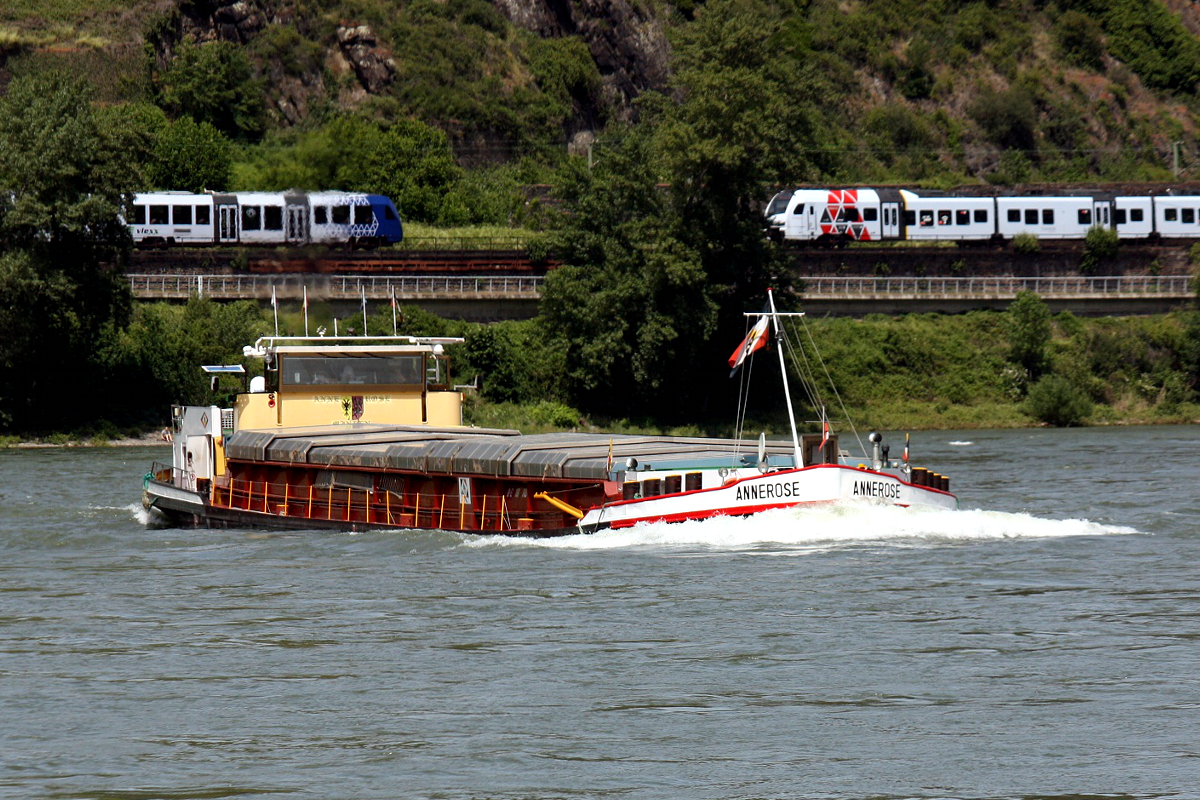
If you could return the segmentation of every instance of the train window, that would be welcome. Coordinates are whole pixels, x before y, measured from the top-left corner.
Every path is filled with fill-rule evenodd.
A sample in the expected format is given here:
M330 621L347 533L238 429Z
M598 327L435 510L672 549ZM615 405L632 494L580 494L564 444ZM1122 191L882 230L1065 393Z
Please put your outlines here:
M793 213L795 215L799 215L804 213L805 208L805 204L801 203L794 208ZM391 211L390 207L387 207L385 213L388 219L394 219L394 215L390 215Z
M1026 209L1024 215L1025 224L1030 225L1036 225L1038 222L1038 211L1035 209Z
M1182 209L1182 222L1186 224L1195 224L1195 209L1190 208Z
M1054 211L1051 209L1044 209L1042 212L1042 223L1046 225L1053 225L1055 220Z
M973 215L975 223L988 223L988 211L985 209L976 209Z
M933 210L920 210L920 227L929 227L933 225Z
M133 205L133 215L132 224L139 225L146 225L146 205Z
M916 215L915 211L911 210L905 210L904 215L904 224L907 226L914 226L916 223Z
M242 206L242 228L244 231L261 230L261 208L258 206Z
M875 222L878 218L878 210L872 207L863 209L862 216L863 220L869 222Z
M323 206L314 206L313 210L314 214L314 223L322 225L327 224L328 216L327 207Z
M389 205L384 207L384 215L386 220L392 221L396 221L396 216L391 206ZM803 209L803 204L799 208Z
M172 207L173 224L178 225L192 225L192 206L188 205L177 205Z
M1114 224L1119 225L1125 224L1127 219L1126 209L1114 209L1113 216Z
M1171 208L1165 208L1164 211L1164 220L1169 222L1173 222L1177 220L1177 209Z
M264 218L264 230L278 231L283 229L283 223L282 221L283 211L282 207L276 206L264 206L263 212Z
M332 222L335 224L349 224L350 218L350 207L347 205L332 206Z
M354 224L359 225L369 225L374 222L374 218L371 207L367 205L354 206Z
M169 207L166 205L151 205L149 208L149 221L151 225L164 225L169 224Z
M1144 213L1142 209L1135 208L1130 210L1130 220L1133 222L1144 222Z
M970 225L970 212L967 210L956 210L955 215L955 225Z
M943 210L938 210L938 225L946 225L950 224L951 214L949 210Z
M1016 209L1010 209L1007 213L1007 221L1011 223L1019 223L1021 218L1020 211Z
M196 206L195 211L195 221L197 225L210 225L210 209L206 206Z
M1091 225L1091 218L1092 213L1091 209L1078 209L1078 224L1089 226Z

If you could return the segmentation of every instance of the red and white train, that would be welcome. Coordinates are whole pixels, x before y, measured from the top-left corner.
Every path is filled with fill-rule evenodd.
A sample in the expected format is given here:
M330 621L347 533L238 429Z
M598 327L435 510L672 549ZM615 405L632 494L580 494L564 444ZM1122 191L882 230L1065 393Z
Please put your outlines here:
M765 211L768 235L783 241L836 243L889 240L977 242L1007 240L1024 233L1043 239L1084 239L1091 228L1098 227L1115 230L1121 239L1154 238L1200 238L1200 196L1162 195L1120 196L1113 195L972 197L943 194L925 197L908 190L895 188L801 189L779 191L773 198Z

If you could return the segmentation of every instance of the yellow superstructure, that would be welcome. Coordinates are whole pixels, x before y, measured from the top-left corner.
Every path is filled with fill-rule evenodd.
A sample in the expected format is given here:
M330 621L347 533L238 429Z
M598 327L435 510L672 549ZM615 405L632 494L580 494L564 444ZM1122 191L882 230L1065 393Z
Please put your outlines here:
M448 387L448 366L439 346L423 343L408 345L357 345L277 346L255 352L266 360L268 377L274 377L269 388L264 381L258 390L238 395L234 407L234 429L266 429L338 424L395 424L452 427L462 425L462 394Z

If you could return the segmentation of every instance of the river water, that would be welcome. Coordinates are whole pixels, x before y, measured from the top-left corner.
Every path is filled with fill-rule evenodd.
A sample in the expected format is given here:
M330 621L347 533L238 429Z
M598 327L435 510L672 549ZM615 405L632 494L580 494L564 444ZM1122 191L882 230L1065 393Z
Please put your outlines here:
M442 533L272 533L149 527L138 503L143 473L165 448L0 450L0 796L19 798L437 798L933 798L1200 797L1200 426L1186 427L924 433L914 439L914 461L951 476L963 508L955 512L856 507L770 514L549 541L477 539Z

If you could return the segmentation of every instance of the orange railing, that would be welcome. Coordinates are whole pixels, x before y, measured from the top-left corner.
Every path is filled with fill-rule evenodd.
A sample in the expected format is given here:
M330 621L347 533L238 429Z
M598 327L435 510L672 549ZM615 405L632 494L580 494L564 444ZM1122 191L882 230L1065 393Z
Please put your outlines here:
M341 487L296 486L281 482L233 479L215 483L212 488L212 504L217 507L294 518L394 527L494 531L510 531L538 526L527 522L519 528L507 505L507 498L500 495L475 495L471 506L460 504L457 494L416 493L405 496L390 491ZM526 520L551 514L523 515Z

